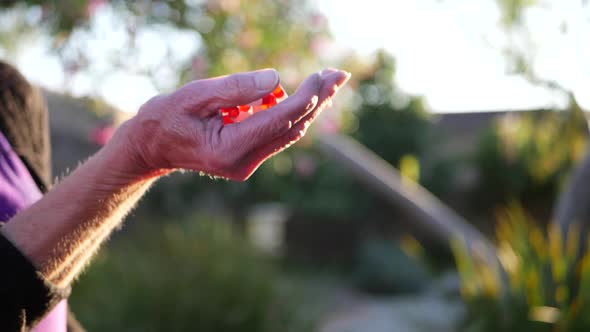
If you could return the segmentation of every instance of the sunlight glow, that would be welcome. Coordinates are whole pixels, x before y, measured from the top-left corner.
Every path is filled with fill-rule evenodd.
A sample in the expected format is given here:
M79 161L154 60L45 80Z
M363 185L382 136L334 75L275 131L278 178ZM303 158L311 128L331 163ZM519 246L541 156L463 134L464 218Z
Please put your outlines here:
M427 0L402 1L398 0L387 1L373 0L354 1L318 0L317 5L328 17L337 43L367 54L379 48L384 48L394 54L398 64L397 81L401 88L410 93L424 95L432 109L438 111L463 111L525 109L556 106L563 107L566 102L565 96L531 85L520 77L506 74L506 59L501 50L509 43L499 23L500 13L493 0L470 1L450 0L441 1ZM554 80L576 93L583 107L590 109L590 98L581 95L587 95L590 84L590 45L581 41L590 40L590 22L588 12L579 11L579 2L554 0L524 16L530 29L535 53L534 68L542 78ZM560 25L565 19L569 23L567 37L560 34Z
M521 76L507 74L507 59L502 50L510 43L500 24L500 14L494 0L465 1L459 0L432 0L392 1L372 0L354 1L316 0L316 5L327 17L335 39L334 49L339 51L351 49L361 54L370 54L381 47L395 55L397 63L396 79L401 89L409 93L424 96L433 111L453 112L563 107L568 103L565 95L531 84ZM164 25L139 30L135 49L128 50L126 36L122 31L125 27L108 4L98 10L92 22L93 34L79 34L80 46L91 50L90 67L67 82L59 60L52 53L48 38L39 36L26 41L15 62L28 78L52 90L67 91L76 96L98 94L124 111L133 112L153 94L174 88L177 83L178 66L168 64L186 62L201 44L200 36L189 32L180 32ZM579 0L548 0L544 5L527 12L525 16L532 45L526 45L534 53L533 69L541 78L551 80L574 92L581 106L590 110L590 43L582 42L590 40L590 11L579 11ZM109 72L105 62L110 57L120 58L122 65L115 73ZM151 72L141 72L142 67L152 67Z

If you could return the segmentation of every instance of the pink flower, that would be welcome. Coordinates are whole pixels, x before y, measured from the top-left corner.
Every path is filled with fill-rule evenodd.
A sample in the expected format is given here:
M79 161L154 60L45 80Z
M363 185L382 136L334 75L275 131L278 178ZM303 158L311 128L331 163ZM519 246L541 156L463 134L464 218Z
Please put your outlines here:
M329 44L329 39L326 38L322 36L317 36L312 39L311 44L311 49L314 54L319 55L323 55L327 51Z
M320 13L316 13L312 15L311 22L313 27L317 29L320 29L325 27L327 23L327 17Z
M93 131L89 136L89 140L93 143L98 145L103 146L111 139L116 129L111 125L103 125L105 126L100 126L93 130Z
M302 177L310 177L314 175L317 169L317 164L311 156L307 155L301 155L295 158L295 169L297 174Z
M87 7L87 14L88 16L92 16L98 9L107 3L107 0L89 0Z
M327 133L333 134L334 133L338 133L341 131L342 127L340 120L334 117L325 117L318 125L319 128L322 132Z
M199 79L205 77L207 72L208 67L208 63L206 59L200 56L198 56L193 58L191 65L192 74L194 79Z

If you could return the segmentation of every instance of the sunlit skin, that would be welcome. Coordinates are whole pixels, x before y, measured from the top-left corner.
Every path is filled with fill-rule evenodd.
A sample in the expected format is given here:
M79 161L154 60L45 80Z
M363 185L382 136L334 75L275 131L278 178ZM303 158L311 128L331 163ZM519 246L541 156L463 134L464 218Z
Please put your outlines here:
M338 89L349 79L350 74L333 68L308 76L295 93L266 111L257 112L240 122L225 124L219 109L250 104L273 92L279 84L279 75L274 69L237 74L192 82L174 92L154 97L143 105L136 116L122 125L108 143L94 156L58 184L39 201L13 218L0 232L16 245L49 281L61 286L68 286L89 260L93 254L157 178L178 169L185 169L243 182L266 160L302 138L310 125L331 102Z

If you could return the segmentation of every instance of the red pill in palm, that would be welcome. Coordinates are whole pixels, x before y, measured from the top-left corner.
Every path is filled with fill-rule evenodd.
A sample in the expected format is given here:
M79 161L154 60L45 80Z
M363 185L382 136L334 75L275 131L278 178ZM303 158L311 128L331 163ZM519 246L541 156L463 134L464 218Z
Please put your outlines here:
M262 105L265 106L267 107L265 108L269 108L277 104L277 98L272 94L270 94L262 98Z
M250 105L239 105L238 108L239 112L244 112L251 113L253 111L253 107Z
M233 107L231 108L221 108L220 111L223 116L234 117L235 117L239 115L239 108L237 107Z
M249 105L240 105L235 107L225 108L221 108L220 112L223 118L224 124L229 124L242 121L257 112L271 108L288 97L285 91L280 84L279 84L273 92L263 97L259 102L255 102Z
M272 95L278 99L280 99L286 95L285 91L283 90L282 86L279 85L272 93Z

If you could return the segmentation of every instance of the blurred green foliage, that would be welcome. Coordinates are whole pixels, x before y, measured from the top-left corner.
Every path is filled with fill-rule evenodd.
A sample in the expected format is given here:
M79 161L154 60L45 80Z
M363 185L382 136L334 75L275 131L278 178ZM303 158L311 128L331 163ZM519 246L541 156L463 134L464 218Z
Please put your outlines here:
M358 220L364 217L371 207L369 200L365 197L359 197L359 186L346 170L339 167L332 161L328 159L314 146L296 148L288 153L274 158L257 172L249 182L249 189L248 194L250 203L255 205L257 199L265 199L285 203L300 217L311 216L351 220ZM287 159L294 165L292 170L288 173L276 172L275 163L281 159Z
M580 246L582 235L576 225L569 228L566 238L556 224L544 232L519 206L514 205L500 215L497 227L498 253L501 264L501 271L495 270L488 265L474 259L459 242L455 243L454 250L458 268L462 281L462 294L467 307L467 315L460 330L474 332L495 331L513 332L520 331L586 331L590 329L590 249Z
M91 331L307 331L312 329L314 314L308 311L303 312L301 292L281 275L275 262L257 252L224 220L199 219L180 223L168 222L164 226L144 225L129 234L125 234L108 248L102 251L91 267L76 284L71 299L71 306L83 324Z
M358 119L358 129L351 134L363 144L394 166L401 168L402 159L418 161L413 170L405 169L416 176L415 180L424 186L435 194L442 195L448 190L453 177L453 161L447 156L440 156L437 152L440 142L444 139L443 135L434 129L431 114L422 98L409 95L398 88L395 83L395 59L382 50L377 56L374 63L369 71L359 79L359 94L362 101L354 111Z
M393 242L378 238L371 238L365 239L357 255L353 278L356 285L361 289L371 293L386 294L414 293L425 289L431 280L430 272L424 263L424 259L421 247L415 239L409 237L405 240ZM421 250L414 250L419 247Z
M522 23L523 15L524 11L528 8L535 5L540 1L537 0L496 0L502 14L502 23L507 27L511 27L516 26Z
M39 19L56 35L62 35L66 33L70 33L75 27L85 24L89 18L91 13L91 4L101 2L90 0L51 0L47 1L41 0L5 0L0 3L0 7L9 8L16 6L22 5L39 9L43 11L43 15Z
M277 68L281 72L284 85L292 89L309 73L320 69L321 53L329 40L326 19L306 1L238 0L171 1L147 0L130 1L114 0L70 0L62 1L12 0L0 2L0 8L12 9L12 14L18 16L19 29L11 30L9 38L3 38L0 30L0 45L7 47L11 40L18 40L32 31L47 33L54 46L52 50L56 52L70 75L88 68L91 50L81 44L80 36L87 38L93 34L91 23L93 18L101 7L109 6L115 14L115 23L125 26L118 37L126 40L127 47L116 54L101 60L108 70L120 69L150 76L158 84L158 66L170 66L175 57L171 55L153 68L138 68L136 62L128 63L127 58L139 58L138 54L133 54L139 33L143 29L148 27L163 30L170 28L198 36L201 42L190 63L172 65L180 85L189 80L269 67Z
M574 101L568 111L546 111L527 114L508 114L495 123L488 131L483 134L475 158L476 167L479 169L482 185L485 190L502 197L506 201L513 199L521 200L525 195L535 192L543 191L555 194L573 166L582 158L586 150L588 133L588 127L584 113Z
M394 165L397 165L403 156L409 154L419 154L429 147L431 135L431 125L428 112L422 99L403 94L395 85L394 79L395 71L395 60L388 54L381 52L377 57L375 62L369 72L361 77L358 89L362 101L356 111L359 123L358 128L353 135L373 151Z

